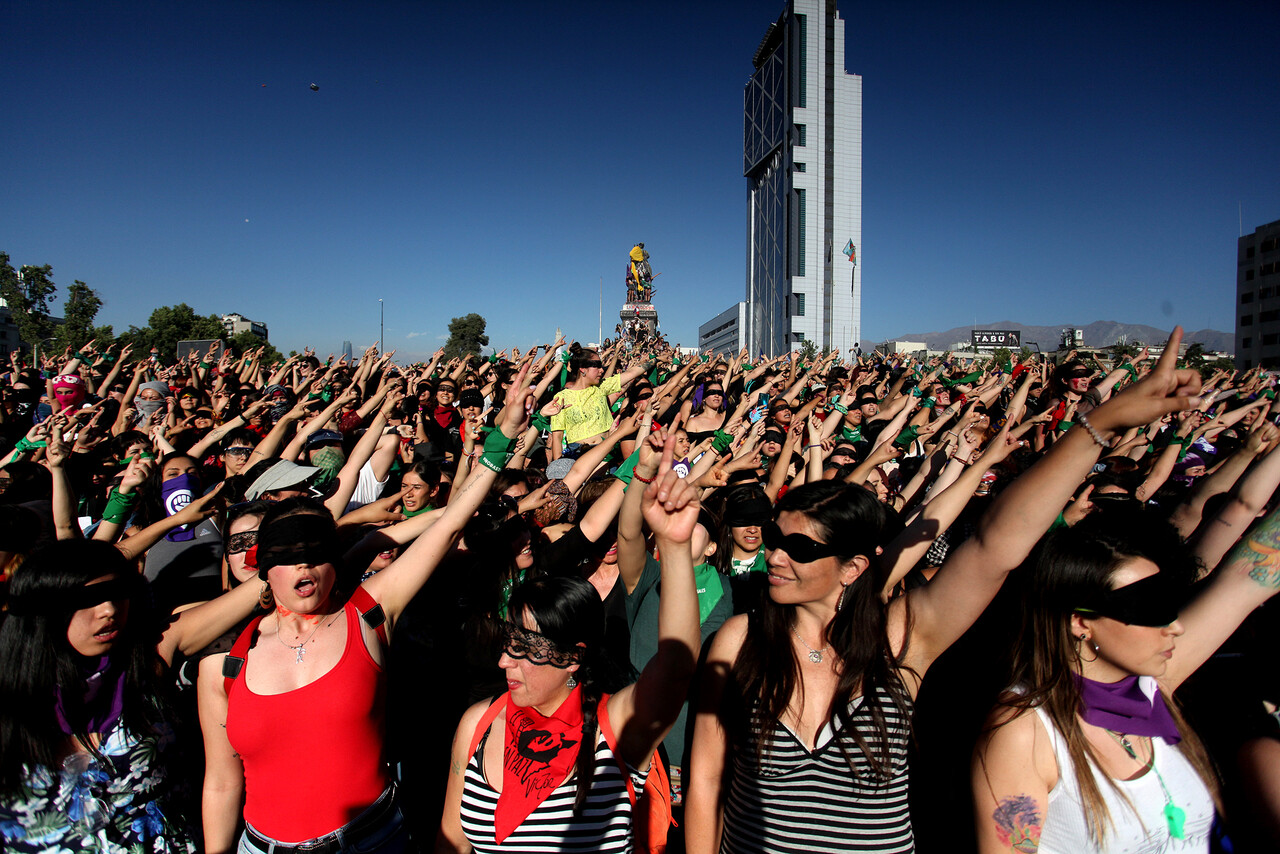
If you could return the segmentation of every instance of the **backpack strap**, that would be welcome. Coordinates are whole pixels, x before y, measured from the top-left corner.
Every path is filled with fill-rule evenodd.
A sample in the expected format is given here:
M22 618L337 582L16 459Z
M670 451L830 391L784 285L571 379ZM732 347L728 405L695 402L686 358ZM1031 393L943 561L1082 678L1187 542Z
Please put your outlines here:
M472 737L468 754L469 758L474 755L481 739L488 730L505 705L510 692L506 692L494 700L483 715Z
M655 748L645 781L643 794L645 802L635 822L635 850L639 852L666 852L669 827L678 825L671 810L670 781L659 750ZM618 751L618 741L608 714L607 703L610 695L604 693L598 706L597 715L600 729L622 773L633 809L636 810L637 796L630 772Z
M235 680L241 673L246 660L247 654L262 618L260 616L253 619L239 636L235 642L230 652L226 654L223 664L224 689L228 696Z
M627 787L628 794L633 808L635 807L637 796L630 772L623 761L618 752L618 740L612 728L607 709L607 703L611 695L606 693L602 695L597 711L597 717L600 729L616 761L620 768Z
M369 593L361 584L351 593L350 600L356 608L362 619L369 627L375 630L381 642L385 645L389 643L385 626L386 617L381 605Z

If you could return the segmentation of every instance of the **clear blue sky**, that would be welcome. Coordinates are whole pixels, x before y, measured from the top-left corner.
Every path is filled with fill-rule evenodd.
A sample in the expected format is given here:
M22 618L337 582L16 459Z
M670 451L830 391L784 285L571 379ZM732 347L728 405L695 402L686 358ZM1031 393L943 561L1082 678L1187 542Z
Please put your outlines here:
M611 3L240 2L81 3L11 1L0 5L0 103L7 130L0 144L0 247L17 264L51 264L61 287L82 278L106 300L99 322L143 325L152 307L186 301L202 313L235 311L268 323L277 347L337 350L345 338L362 348L378 336L378 298L386 300L386 345L414 357L438 347L451 316L479 311L498 346L548 340L557 325L581 340L595 340L600 278L604 278L606 331L616 322L626 252L639 239L652 250L663 328L676 342L695 344L697 325L743 297L746 181L741 176L741 100L752 53L781 2ZM864 78L863 329L869 339L1005 319L1034 324L1107 320L1233 329L1234 257L1241 205L1245 229L1280 218L1280 59L1273 43L1280 15L1275 2L1038 4L846 2L847 67Z

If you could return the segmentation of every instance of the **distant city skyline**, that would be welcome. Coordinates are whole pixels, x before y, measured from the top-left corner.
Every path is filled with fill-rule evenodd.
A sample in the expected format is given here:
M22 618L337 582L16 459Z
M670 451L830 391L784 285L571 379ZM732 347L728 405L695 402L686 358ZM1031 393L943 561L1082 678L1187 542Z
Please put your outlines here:
M639 240L651 250L663 330L674 343L696 344L698 325L742 297L746 254L741 109L751 53L784 5L776 0L618 7L613 4L332 4L221 2L104 5L20 0L0 6L7 132L0 146L0 173L7 203L0 212L0 246L15 264L51 264L61 292L81 278L105 300L99 323L143 325L155 306L186 302L202 314L238 314L266 324L280 349L361 350L379 336L379 299L386 301L385 346L414 359L444 343L449 318L477 311L498 348L549 340L557 327L583 341L616 324L627 251ZM1099 318L1163 327L1234 329L1236 238L1280 217L1280 178L1273 167L1280 141L1271 83L1280 78L1280 58L1257 39L1280 22L1275 3L1036 5L843 3L847 70L864 78L862 336L867 341L1003 318L1030 324L1086 323Z

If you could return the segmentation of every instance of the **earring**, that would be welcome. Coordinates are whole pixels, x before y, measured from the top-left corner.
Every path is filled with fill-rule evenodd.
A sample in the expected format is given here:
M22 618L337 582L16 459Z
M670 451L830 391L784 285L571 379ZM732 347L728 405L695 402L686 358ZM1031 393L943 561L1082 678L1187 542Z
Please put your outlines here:
M837 604L836 611L838 612L841 608L843 603L843 599L848 586L848 584L841 583L842 588Z
M1081 652L1078 649L1077 654L1080 661L1087 663L1091 663L1097 660L1099 649L1097 645L1091 642L1090 637L1086 634L1082 634L1076 639L1080 644L1088 643L1094 653L1093 658L1089 659L1084 658Z
M264 581L260 592L259 601L259 607L264 610L270 610L273 606L274 598L269 583Z
M573 673L572 672L569 676L566 684L568 688L572 689L578 684Z

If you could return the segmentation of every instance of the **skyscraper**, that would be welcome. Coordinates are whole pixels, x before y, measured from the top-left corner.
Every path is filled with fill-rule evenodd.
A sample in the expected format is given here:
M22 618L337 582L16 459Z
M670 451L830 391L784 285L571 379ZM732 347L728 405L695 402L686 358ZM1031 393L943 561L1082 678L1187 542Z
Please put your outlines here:
M747 321L742 340L752 353L779 354L812 340L821 351L833 347L846 351L858 344L860 334L861 282L861 177L862 77L845 72L844 25L833 0L791 0L778 20L769 26L753 57L754 71L744 93L744 174L748 182Z

